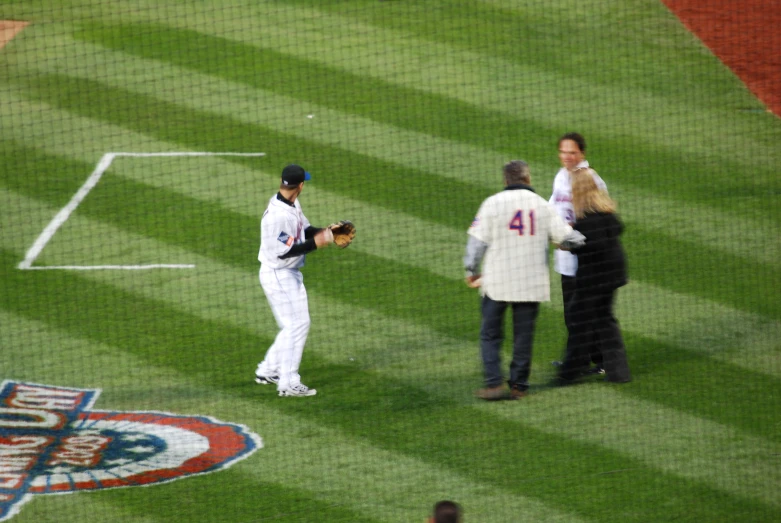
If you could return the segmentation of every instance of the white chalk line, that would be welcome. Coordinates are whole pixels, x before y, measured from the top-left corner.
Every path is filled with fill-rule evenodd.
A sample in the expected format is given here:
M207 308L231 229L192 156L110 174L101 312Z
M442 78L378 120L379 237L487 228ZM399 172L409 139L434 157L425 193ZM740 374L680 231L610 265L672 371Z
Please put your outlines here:
M72 265L54 266L35 266L27 268L26 270L138 270L161 269L191 269L197 266L193 264L149 264L147 265L105 265L83 266Z
M33 263L57 231L67 220L73 212L97 183L111 164L114 158L113 153L107 153L102 157L97 166L86 181L74 195L65 207L61 209L44 229L27 252L24 260L18 264L18 268L23 270L30 269Z
M116 157L187 157L210 156L235 156L258 157L265 156L265 153L207 152L164 152L150 153L128 152L110 152L103 155L94 170L68 203L55 216L45 228L26 253L24 260L17 265L18 270L133 270L156 269L175 269L196 268L191 264L160 264L138 265L112 265L78 266L67 265L59 266L33 267L34 262L58 230L68 219L78 206L96 185Z
M121 152L117 152L113 153L106 153L117 157L121 156L126 157L159 157L204 156L232 156L255 157L265 156L265 153L245 153L223 152L169 152L147 153Z

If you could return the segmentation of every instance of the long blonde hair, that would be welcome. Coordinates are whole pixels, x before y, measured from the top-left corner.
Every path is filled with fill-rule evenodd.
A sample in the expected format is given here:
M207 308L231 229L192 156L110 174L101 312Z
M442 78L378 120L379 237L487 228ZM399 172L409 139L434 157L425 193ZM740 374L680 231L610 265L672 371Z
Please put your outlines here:
M606 192L598 187L594 178L594 172L590 169L581 169L571 174L572 182L572 201L575 212L577 218L582 218L588 213L600 212L605 213L615 213L617 205L609 196Z

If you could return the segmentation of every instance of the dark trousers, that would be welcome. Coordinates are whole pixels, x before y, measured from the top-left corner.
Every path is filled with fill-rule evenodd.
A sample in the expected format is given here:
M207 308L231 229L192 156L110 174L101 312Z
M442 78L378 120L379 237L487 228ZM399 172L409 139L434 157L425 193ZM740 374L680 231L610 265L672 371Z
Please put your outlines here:
M561 281L565 324L568 331L568 340L565 355L572 350L569 346L571 336L573 319L572 318L572 310L571 303L575 295L576 288L575 277L561 275ZM588 338L588 334L582 332L580 336L581 350L587 351L590 356L590 361L594 363L597 367L602 367L602 355L593 338Z
M503 379L501 368L501 349L504 338L503 319L508 306L512 308L513 330L513 355L510 367L509 385L519 390L527 390L531 366L532 348L535 324L539 309L539 302L505 302L493 300L485 295L482 301L482 321L480 335L480 343L481 355L483 361L485 385L490 388L501 386Z
M618 323L613 313L616 290L577 290L570 301L568 315L571 322L565 358L558 375L565 380L573 380L588 369L592 353L595 349L599 351L608 381L624 382L632 380L628 364L623 340Z

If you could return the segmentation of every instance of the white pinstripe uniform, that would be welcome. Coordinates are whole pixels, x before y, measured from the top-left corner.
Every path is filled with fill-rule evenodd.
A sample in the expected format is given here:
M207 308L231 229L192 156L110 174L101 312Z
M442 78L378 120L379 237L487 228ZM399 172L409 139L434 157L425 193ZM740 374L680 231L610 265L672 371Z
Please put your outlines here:
M510 302L545 302L550 300L550 280L547 257L549 242L560 244L571 236L572 228L558 216L554 207L527 186L518 185L510 187L484 200L467 233L488 246L483 262L481 293L495 301Z
M304 265L305 255L280 259L293 245L304 242L304 231L311 225L302 212L298 199L291 205L275 196L270 201L261 221L261 243L258 258L260 262L259 279L280 330L262 362L258 365L256 374L263 376L279 376L278 391L287 390L302 383L298 371L310 326L310 319L307 293L303 283L303 276L299 269Z
M571 225L576 222L575 212L572 202L571 173L563 166L557 173L554 179L553 190L549 203L554 206L558 215L566 222ZM575 277L577 270L577 255L567 251L556 249L554 252L554 268L557 273L566 276ZM595 181L600 189L607 190L604 180L592 169ZM576 169L589 168L589 162L584 160L576 165Z

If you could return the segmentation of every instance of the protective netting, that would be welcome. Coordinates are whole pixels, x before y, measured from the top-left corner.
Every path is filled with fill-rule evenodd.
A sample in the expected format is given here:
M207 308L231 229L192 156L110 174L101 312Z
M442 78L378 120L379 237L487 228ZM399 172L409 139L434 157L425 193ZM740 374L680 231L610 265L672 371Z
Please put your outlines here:
M410 522L426 520L438 500L457 500L468 522L573 521L769 521L781 519L781 301L780 120L770 109L779 84L777 32L748 24L779 20L774 2L619 0L509 0L193 1L5 0L0 12L0 359L0 521ZM581 228L593 246L608 225L588 227L566 208L572 193L553 191L557 172L568 182L587 161L615 203L625 261L628 284L617 287L615 260L587 286L584 272L554 270L557 215ZM316 230L342 220L352 220L358 232L347 249L315 245ZM482 291L465 285L468 231L488 223L473 275L482 275ZM297 163L312 177L301 186L279 188L283 167ZM260 274L261 219L271 208L266 275ZM492 195L533 193L541 198L503 209ZM522 159L531 179L505 178L505 164ZM318 393L307 397L300 396L299 381ZM618 334L627 358L616 355Z

